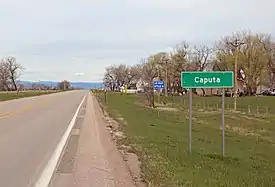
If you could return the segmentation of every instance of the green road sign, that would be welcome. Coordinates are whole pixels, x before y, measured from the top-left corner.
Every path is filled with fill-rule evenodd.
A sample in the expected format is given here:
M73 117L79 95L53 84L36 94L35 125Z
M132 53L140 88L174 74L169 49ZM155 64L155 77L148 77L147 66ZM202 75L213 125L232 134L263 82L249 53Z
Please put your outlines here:
M181 84L183 88L230 88L234 87L233 74L233 72L231 71L216 71L212 72L182 72L181 75Z

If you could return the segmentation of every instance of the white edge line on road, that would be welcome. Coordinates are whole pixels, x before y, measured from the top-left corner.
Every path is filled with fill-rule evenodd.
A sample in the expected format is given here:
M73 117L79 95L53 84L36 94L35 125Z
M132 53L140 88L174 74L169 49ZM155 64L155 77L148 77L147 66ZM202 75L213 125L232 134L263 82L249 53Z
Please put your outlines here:
M82 105L84 101L87 96L87 94L85 94L74 115L72 119L69 124L68 128L67 129L63 135L53 154L47 164L39 178L35 185L35 187L46 187L48 186L53 175L59 160L61 154L69 136L71 131L73 127L77 116Z

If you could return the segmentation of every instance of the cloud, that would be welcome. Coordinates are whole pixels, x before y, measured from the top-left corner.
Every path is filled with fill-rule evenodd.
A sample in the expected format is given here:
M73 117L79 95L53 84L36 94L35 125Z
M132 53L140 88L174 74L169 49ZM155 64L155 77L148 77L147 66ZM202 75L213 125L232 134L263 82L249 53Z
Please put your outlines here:
M76 73L73 75L78 76L84 76L86 74L84 73Z

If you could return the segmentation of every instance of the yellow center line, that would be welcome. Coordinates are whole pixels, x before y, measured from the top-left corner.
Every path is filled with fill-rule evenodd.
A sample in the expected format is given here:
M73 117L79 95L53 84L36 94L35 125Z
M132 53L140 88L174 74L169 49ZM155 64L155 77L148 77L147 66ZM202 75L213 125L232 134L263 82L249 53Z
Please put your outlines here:
M37 107L45 105L50 103L51 102L52 102L56 99L45 99L41 101L33 104L33 105L26 106L20 109L13 111L10 112L5 114L0 114L0 120L4 118L10 117L16 115L20 114L27 111Z

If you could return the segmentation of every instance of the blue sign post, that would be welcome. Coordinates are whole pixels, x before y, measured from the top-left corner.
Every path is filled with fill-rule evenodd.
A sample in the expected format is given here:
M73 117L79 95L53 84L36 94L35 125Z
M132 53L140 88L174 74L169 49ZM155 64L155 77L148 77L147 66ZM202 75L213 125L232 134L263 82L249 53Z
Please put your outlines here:
M164 81L159 80L155 81L154 81L153 85L154 83L154 89L158 89L159 90L158 99L158 116L159 118L159 113L160 109L159 111L160 99L160 89L163 89L164 87Z
M154 89L163 89L164 87L164 81L154 81Z

